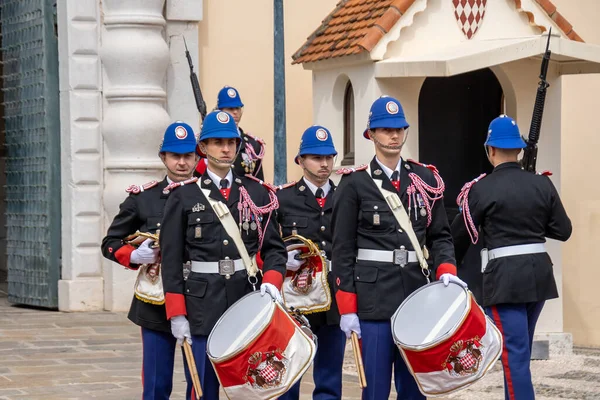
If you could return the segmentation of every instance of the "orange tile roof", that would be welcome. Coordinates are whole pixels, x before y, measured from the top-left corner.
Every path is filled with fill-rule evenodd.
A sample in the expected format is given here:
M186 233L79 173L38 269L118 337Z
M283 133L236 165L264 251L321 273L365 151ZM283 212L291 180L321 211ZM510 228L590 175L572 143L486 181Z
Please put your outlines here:
M323 21L320 27L310 35L304 45L292 56L293 64L304 63L363 53L370 52L416 0L341 0L334 9ZM582 38L573 30L573 26L561 15L550 0L535 0L558 26L566 36L573 40L583 42ZM545 28L535 23L533 14L525 11L518 10L526 13L530 22L544 32ZM514 0L517 9L521 9L521 0Z
M567 19L563 17L561 13L558 11L556 6L549 0L535 0L535 2L539 4L548 15L558 26L565 35L570 39L575 41L584 42L584 40L573 30L573 26L569 23ZM532 24L539 28L542 32L546 31L545 27L535 24L534 17L531 13L527 12L526 13L531 24ZM514 0L517 9L521 9L521 0Z

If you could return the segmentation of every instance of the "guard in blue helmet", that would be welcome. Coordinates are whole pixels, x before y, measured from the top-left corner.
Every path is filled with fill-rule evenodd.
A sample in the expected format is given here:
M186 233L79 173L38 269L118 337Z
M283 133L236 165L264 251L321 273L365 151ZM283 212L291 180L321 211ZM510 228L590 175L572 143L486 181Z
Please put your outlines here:
M504 367L505 399L535 399L535 394L531 380L530 363L533 336L537 321L546 300L559 297L553 273L552 261L546 251L545 242L547 237L565 242L570 236L572 231L571 223L548 173L534 174L522 169L518 161L519 154L526 145L520 134L516 120L502 114L490 123L485 148L488 158L494 169L488 176L483 175L464 185L457 201L461 210L451 225L457 260L461 264L470 244L476 244L481 237L486 248L482 252L482 264L463 267L482 269L483 295L479 302L503 334L504 344L501 360Z
M336 186L330 178L337 153L330 130L322 126L314 125L305 130L302 136L298 153L294 161L303 168L303 176L298 182L284 185L278 191L279 207L277 216L284 238L294 235L299 235L314 242L324 253L328 278L328 287L324 287L318 277L312 281L311 296L298 294L302 290L292 288L301 284L301 277L314 272L314 267L323 261L310 258L297 259L300 251L293 249L298 241L290 241L287 265L288 272L284 286L284 299L296 298L294 305L300 304L310 308L311 312L306 314L313 333L318 337L318 347L313 366L313 374L315 386L312 398L317 400L342 399L342 370L346 338L339 326L339 312L335 300L332 296L335 280L330 271L332 255L331 249L332 237L332 229L331 220ZM300 381L285 394L280 396L280 400L298 400L300 395ZM314 293L324 293L329 295L331 303L324 302L322 298L317 300Z
M515 120L506 115L501 115L493 120L489 125L488 134L485 144L486 148L491 147L499 149L522 149L527 146L520 133Z
M391 129L401 129L405 131L409 128L409 124L407 123L403 109L399 101L394 98L386 96L382 96L373 103L370 110L367 128L363 133L363 136L367 139L371 139L370 130L372 132L378 128ZM407 135L404 135L404 142L406 139Z
M226 109L243 108L244 106L238 91L234 88L229 86L225 86L218 92L217 107L219 110Z
M435 167L402 158L401 151L408 135L408 123L401 105L397 99L383 95L372 104L364 137L372 141L375 149L375 156L368 165L340 170L343 175L336 193L333 211L333 272L336 277L336 299L341 316L340 327L349 338L353 331L362 339L362 349L367 385L362 394L362 400L388 399L391 387L392 372L399 399L425 399L393 341L390 319L402 302L414 291L427 283L427 275L442 280L447 286L450 281L465 285L456 275L454 254L447 216L442 200L444 184ZM422 270L412 243L407 233L407 229L413 229L418 242L426 246L433 263L433 270L426 272ZM408 227L400 225L385 198L396 195L407 212L411 223Z
M204 174L185 185L174 186L165 206L161 229L160 243L162 264L163 287L165 292L167 317L171 320L173 335L179 340L191 340L195 361L202 387L204 400L219 399L219 382L207 355L207 339L214 326L226 310L245 295L259 287L262 294L281 300L280 290L284 275L287 255L275 216L276 202L275 194L269 191L254 177L237 175L231 167L235 159L241 139L234 119L229 113L217 110L210 113L204 119L199 140L199 149L207 161ZM227 209L235 224L234 234L224 228L225 220L214 212L209 199L219 202L222 207ZM244 250L253 260L260 249L264 264L262 274L255 274L254 269L248 266L248 272L242 256ZM191 261L191 271L186 280L181 264L186 261L185 254ZM187 398L196 398L186 366L188 381ZM243 249L236 247L243 242Z
M162 192L169 184L185 182L191 178L198 158L195 152L196 138L191 127L183 122L175 122L167 127L158 153L167 170L166 177L161 181L152 181L142 185L131 185L126 191L130 194L122 204L102 242L101 249L105 257L129 269L138 271L135 292L128 316L132 322L141 327L143 350L142 380L143 384L143 399L150 400L169 399L171 394L176 340L171 331L171 325L166 316L165 301L160 277L159 250L152 239L134 238L128 237L138 231L158 235L164 206L168 197Z
M264 150L265 143L262 139L245 132L239 125L242 117L244 104L237 89L229 86L225 86L218 92L216 110L228 112L233 118L240 132L241 145L238 150L238 153L232 167L235 173L241 176L246 174L250 174L264 181L264 173L262 169L262 160L264 156L265 148ZM196 176L200 176L203 174L207 164L205 158L198 163L196 171Z

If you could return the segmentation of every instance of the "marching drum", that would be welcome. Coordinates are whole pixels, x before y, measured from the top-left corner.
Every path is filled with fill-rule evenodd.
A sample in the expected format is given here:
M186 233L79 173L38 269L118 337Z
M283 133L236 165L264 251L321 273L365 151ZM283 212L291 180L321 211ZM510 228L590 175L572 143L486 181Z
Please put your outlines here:
M417 383L423 395L431 397L444 396L466 388L484 376L501 355L502 345L502 337L499 331L476 302L472 294L460 285L452 282L446 288L441 281L436 281L420 288L404 300L391 319L392 332L394 340Z
M261 296L260 292L256 291L243 297L234 304L222 315L209 335L207 343L207 353L221 385L229 399L274 399L287 391L299 380L309 367L316 353L316 344L298 320L292 318L279 303L273 301L269 294Z
M287 246L287 251L297 250L301 251L300 258L307 261L296 271L287 271L282 287L282 296L285 306L291 309L304 313L312 313L330 310L332 300L327 278L328 270L328 265L323 255L323 253L314 242L299 235L294 234L283 239Z

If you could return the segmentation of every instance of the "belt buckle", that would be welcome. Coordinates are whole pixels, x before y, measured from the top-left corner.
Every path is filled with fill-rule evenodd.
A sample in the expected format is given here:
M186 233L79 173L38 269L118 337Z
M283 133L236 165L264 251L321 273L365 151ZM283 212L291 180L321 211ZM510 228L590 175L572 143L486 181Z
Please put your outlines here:
M235 273L235 267L234 260L228 259L224 260L219 260L218 264L219 268L219 274L222 275L226 276L227 280L229 277Z
M406 250L404 246L401 246L400 249L395 249L393 252L394 259L393 260L394 264L399 266L402 267L406 266L408 263L408 250Z

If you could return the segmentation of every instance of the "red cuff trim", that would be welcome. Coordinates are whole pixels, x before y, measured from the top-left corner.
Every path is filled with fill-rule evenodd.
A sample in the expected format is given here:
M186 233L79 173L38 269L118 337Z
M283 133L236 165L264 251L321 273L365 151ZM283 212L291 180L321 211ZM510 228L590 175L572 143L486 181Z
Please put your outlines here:
M166 315L168 320L175 316L182 315L187 315L185 302L185 298L183 294L171 293L165 293L165 297Z
M449 273L455 276L457 276L457 269L455 265L448 263L443 263L438 266L436 273L436 279L438 279L439 280L441 275L445 273Z
M263 268L264 262L261 256L259 251L256 255L256 260L257 266L261 271Z
M130 258L131 254L135 249L136 248L131 245L127 244L117 250L114 254L115 257L118 262L122 265L126 267L131 269L135 269L130 266Z
M356 293L352 293L343 291L338 289L336 295L336 299L338 308L340 315L352 313L357 313L357 297Z
M262 282L265 283L270 283L277 287L278 290L281 290L283 282L283 276L280 272L273 270L269 270L263 274L263 278Z

